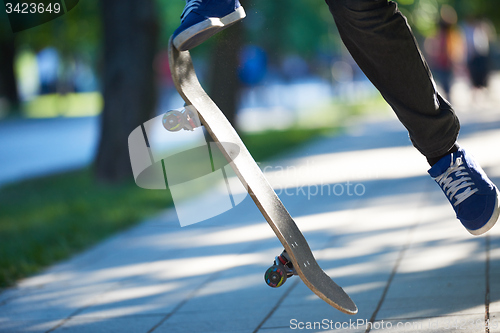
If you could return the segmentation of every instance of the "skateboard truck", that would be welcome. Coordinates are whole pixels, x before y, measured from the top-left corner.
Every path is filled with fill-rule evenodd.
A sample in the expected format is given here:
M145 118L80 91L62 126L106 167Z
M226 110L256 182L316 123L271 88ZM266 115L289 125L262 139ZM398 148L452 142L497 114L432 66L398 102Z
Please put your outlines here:
M292 263L289 258L285 249L280 255L275 258L274 265L268 268L265 273L264 277L266 282L270 287L277 288L281 286L285 283L288 278L294 275L298 275L294 268Z
M185 105L184 108L176 110L170 110L165 113L162 119L162 123L165 129L171 132L176 132L182 130L182 129L192 131L197 127L200 127L201 125L197 110L191 105Z

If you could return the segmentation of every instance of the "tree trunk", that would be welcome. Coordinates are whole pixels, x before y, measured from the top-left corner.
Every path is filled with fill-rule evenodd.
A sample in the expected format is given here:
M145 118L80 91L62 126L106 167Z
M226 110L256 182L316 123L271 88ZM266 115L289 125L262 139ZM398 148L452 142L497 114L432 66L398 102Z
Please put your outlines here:
M234 127L236 127L235 118L239 100L240 82L238 75L239 55L242 45L243 35L243 26L240 22L217 34L216 37L216 42L212 53L211 66L210 82L209 86L210 96L223 112Z
M157 50L158 30L157 11L153 0L101 0L104 37L104 65L102 70L104 107L101 118L101 135L95 165L95 176L100 182L115 183L128 178L132 179L132 172L128 150L128 136L135 128L151 118L154 114L156 102L156 92L153 65L154 56Z

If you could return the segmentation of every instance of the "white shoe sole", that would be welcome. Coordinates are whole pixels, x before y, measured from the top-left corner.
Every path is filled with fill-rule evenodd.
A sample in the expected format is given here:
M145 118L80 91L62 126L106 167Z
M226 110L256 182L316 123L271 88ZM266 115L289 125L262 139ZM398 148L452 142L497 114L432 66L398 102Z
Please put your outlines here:
M173 41L174 46L180 51L185 51L193 48L199 45L218 32L245 18L246 14L242 6L240 6L233 12L221 18L209 18L188 28L175 37Z
M478 236L483 234L490 230L496 223L499 217L500 213L500 199L499 201L500 194L497 188L496 192L497 196L496 195L496 200L495 209L490 219L484 226L480 228L475 230L471 230L467 229L472 235Z

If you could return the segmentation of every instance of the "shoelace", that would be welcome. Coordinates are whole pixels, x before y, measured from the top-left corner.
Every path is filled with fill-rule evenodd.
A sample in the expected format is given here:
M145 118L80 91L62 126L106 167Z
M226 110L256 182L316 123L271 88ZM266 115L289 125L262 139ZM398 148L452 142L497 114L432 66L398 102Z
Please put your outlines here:
M473 182L469 182L471 178L463 165L462 157L456 159L455 163L452 162L450 166L444 173L439 176L435 178L436 182L441 186L446 195L451 201L454 197L456 200L454 206L458 205L478 191L478 188L471 188L475 185ZM465 190L459 194L456 193L465 187ZM451 174L455 172L455 181Z
M180 18L181 20L181 22L183 22L185 18L191 11L197 8L201 5L201 0L186 0L186 5L182 13Z

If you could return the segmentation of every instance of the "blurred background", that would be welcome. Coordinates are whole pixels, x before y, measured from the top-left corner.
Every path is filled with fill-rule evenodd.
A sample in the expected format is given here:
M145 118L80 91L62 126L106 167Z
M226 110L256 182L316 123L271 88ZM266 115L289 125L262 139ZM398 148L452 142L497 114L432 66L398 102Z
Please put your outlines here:
M83 0L67 14L45 24L13 34L5 12L0 13L0 242L0 286L10 285L16 279L81 249L171 203L168 191L147 191L136 188L132 177L127 144L128 135L142 123L170 109L182 107L183 102L176 92L171 79L167 51L169 37L179 24L179 17L186 3L182 0ZM390 109L353 61L343 46L328 8L323 1L297 0L241 0L248 16L241 23L221 33L192 51L196 69L205 88L241 134L257 160L262 160L318 135L331 135L354 117L364 117L391 114ZM497 34L500 28L500 7L497 0L398 0L399 8L407 18L432 69L440 91L459 109L467 110L470 106L493 109L500 101L500 47Z

